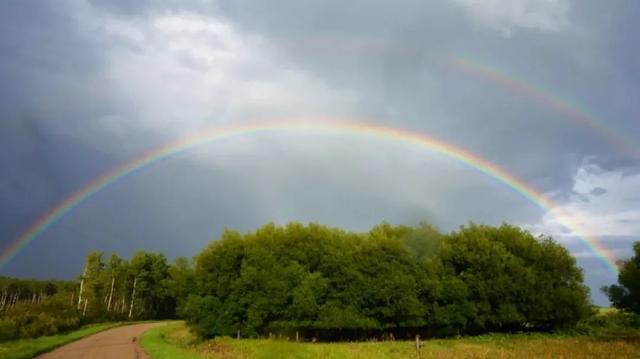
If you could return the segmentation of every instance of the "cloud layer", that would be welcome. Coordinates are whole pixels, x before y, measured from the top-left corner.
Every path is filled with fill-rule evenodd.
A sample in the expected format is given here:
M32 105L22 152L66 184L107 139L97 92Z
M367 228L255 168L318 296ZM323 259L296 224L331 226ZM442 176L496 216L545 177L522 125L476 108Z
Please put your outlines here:
M405 224L427 219L447 231L471 220L495 224L507 221L558 237L577 255L598 300L597 288L614 280L553 214L561 213L587 233L598 237L620 257L628 256L631 241L639 235L638 160L612 146L604 134L566 119L567 114L512 88L453 66L451 59L462 58L548 90L555 100L580 108L611 130L631 138L639 137L637 93L640 88L640 52L630 36L638 30L633 15L638 6L630 4L614 8L597 1L530 0L481 2L469 0L394 3L371 1L276 2L132 1L78 1L8 2L0 5L0 244L6 246L39 216L82 185L116 165L164 143L206 129L271 118L318 117L366 120L430 135L470 151L508 170L559 203L559 210L546 214L513 191L475 170L415 146L385 140L308 132L259 134L220 141L155 164L98 193L55 224L2 271L14 275L69 277L76 274L86 250L95 248L127 254L138 248L164 251L172 255L192 255L226 226L249 230L267 221L313 220L361 231L382 220Z

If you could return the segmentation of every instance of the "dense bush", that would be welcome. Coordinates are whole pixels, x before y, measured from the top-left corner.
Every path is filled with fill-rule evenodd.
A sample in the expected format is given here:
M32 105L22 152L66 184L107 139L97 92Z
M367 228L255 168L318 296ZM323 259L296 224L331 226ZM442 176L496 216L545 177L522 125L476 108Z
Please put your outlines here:
M632 334L640 328L640 315L614 310L592 316L581 321L574 327L565 332L569 334L575 334L573 333L588 335L599 336L604 337L610 335L619 337L619 333Z
M35 304L29 303L18 303L8 311L4 312L0 317L0 340L8 340L22 338L33 338L45 335L52 335L78 328L82 324L80 312L76 310L70 305L66 296L55 296L49 298L42 303Z
M640 314L640 241L634 243L634 257L620 263L620 269L618 277L618 284L613 285L602 288L603 292L609 296L609 298L615 307L624 311L633 313Z
M437 335L523 330L546 330L573 325L591 314L587 289L583 284L582 273L568 251L549 238L537 238L518 228L507 225L496 227L470 225L445 236L426 223L417 227L381 225L362 235L315 224L305 225L293 223L283 227L270 224L246 235L226 230L220 240L213 241L197 258L192 294L185 303L182 313L193 330L201 336L235 335L238 330L245 336L258 336L273 332L291 335L297 331L303 335L332 339L361 338L382 334L403 337L417 333Z

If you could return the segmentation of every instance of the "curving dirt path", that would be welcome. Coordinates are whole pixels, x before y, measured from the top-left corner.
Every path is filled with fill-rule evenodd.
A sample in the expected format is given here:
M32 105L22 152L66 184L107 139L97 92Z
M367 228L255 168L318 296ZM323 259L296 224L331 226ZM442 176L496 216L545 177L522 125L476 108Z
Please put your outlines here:
M144 359L149 358L142 350L138 344L138 338L146 331L151 328L165 324L163 323L145 323L114 328L93 335L61 347L51 352L40 355L36 358L49 359Z

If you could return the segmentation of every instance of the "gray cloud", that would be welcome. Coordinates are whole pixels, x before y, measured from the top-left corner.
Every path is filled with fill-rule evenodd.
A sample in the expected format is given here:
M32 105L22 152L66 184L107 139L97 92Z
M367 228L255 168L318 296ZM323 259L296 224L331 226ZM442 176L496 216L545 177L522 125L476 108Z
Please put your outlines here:
M626 176L625 189L636 180L637 162L599 132L577 122L548 98L563 102L629 139L640 135L637 121L638 49L628 37L637 29L632 15L638 6L609 7L597 1L549 1L528 13L521 10L530 1L504 2L496 0L482 10L465 1L402 2L282 2L122 1L7 2L0 5L0 141L0 182L1 244L5 244L42 213L86 182L121 162L172 139L208 128L273 117L318 116L364 119L429 134L483 156L582 215L633 222L629 215L639 207L631 195L597 183L575 190L576 176L587 168L602 170L589 179L603 182L619 172ZM96 247L129 253L136 248L163 250L171 254L192 254L226 226L248 230L266 221L313 220L361 231L383 219L399 223L428 219L447 231L469 220L497 224L504 220L567 235L539 209L508 188L474 170L425 150L390 141L312 133L249 135L215 143L159 163L117 183L84 203L47 231L3 271L14 274L71 276L76 273L85 250ZM523 81L519 89L459 67L453 59L465 59ZM613 279L599 274L595 260L580 257L593 288ZM618 255L625 256L635 227L627 223ZM548 96L542 99L526 91L526 85L537 87ZM600 235L613 235L609 222L599 223ZM68 248L64 262L48 248ZM46 274L39 264L48 263Z

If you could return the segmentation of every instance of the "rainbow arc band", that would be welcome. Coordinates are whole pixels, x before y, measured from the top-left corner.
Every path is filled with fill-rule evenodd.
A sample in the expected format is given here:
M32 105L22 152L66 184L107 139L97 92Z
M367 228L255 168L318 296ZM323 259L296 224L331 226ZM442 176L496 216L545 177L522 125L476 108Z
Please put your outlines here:
M0 255L0 268L5 265L30 243L77 206L108 186L141 170L159 160L168 158L205 144L232 137L268 132L308 131L333 134L374 137L422 147L454 160L465 164L503 184L543 210L549 212L558 211L557 206L543 193L539 192L523 181L497 165L475 154L433 137L418 133L369 122L339 119L317 119L295 118L291 119L251 122L210 129L163 145L146 152L137 157L106 172L88 183L45 213L23 232L17 239L4 249ZM614 274L618 272L613 258L605 247L595 238L580 234L579 227L560 216L563 225L579 236L582 241Z
M633 159L640 159L640 147L637 142L624 133L610 126L578 105L574 104L547 90L535 85L527 80L508 73L496 67L485 64L471 58L459 56L449 56L445 62L462 72L477 78L481 78L533 101L562 115L565 120L570 121L582 127L588 128L594 133L603 138L619 152Z

